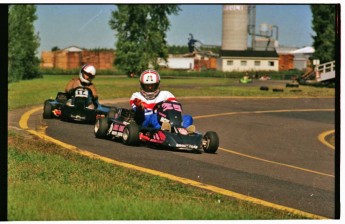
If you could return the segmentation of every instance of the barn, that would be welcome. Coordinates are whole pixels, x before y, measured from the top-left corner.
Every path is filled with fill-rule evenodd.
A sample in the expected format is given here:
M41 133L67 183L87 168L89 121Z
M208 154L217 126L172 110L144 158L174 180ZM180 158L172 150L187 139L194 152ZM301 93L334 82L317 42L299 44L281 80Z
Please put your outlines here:
M64 70L80 68L84 64L89 63L94 65L98 69L102 70L113 69L113 63L115 56L114 50L89 50L77 47L78 46L71 46L64 49L55 51L42 51L41 55L41 59L40 68L49 68L64 69Z

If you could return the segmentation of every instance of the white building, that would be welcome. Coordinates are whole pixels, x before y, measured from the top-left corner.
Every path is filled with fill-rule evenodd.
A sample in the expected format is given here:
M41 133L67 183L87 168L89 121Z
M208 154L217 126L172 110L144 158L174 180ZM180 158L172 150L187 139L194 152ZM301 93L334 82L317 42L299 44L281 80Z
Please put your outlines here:
M171 57L167 58L167 62L166 62L162 59L158 59L158 63L161 67L165 67L171 69L176 69L189 70L193 70L194 68L194 58L173 57Z
M229 72L234 71L279 71L279 57L276 51L243 51L225 50L220 51L220 57L217 63L217 70Z
M315 49L314 48L309 46L310 47L306 47L295 50L290 52L293 56L294 54L294 67L297 69L302 70L307 68L308 67L308 63L309 59L315 51Z

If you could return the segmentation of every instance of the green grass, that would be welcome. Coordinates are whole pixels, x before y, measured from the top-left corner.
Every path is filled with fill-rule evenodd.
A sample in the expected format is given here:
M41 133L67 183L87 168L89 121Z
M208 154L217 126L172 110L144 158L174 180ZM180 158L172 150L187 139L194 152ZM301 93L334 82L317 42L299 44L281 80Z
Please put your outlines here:
M56 145L25 134L18 134L10 131L8 139L8 219L12 221L33 220L232 220L275 219L300 219L304 218L295 215L242 201L235 200L224 196L174 182L166 179L108 164L104 162L80 156ZM327 96L334 97L334 88L318 88L307 86L300 86L301 93L291 93L283 85L269 88L285 88L283 93L260 91L258 87L238 86L238 79L218 78L174 78L163 77L161 87L170 91L178 97L185 96L242 96L246 97L257 96L277 97L304 96ZM8 98L9 102L9 110L36 105L43 105L44 100L55 97L58 91L63 91L66 84L74 75L45 75L42 79L28 80L9 84ZM129 98L133 92L139 90L139 80L125 77L99 76L94 81L99 91L100 99Z
M221 195L184 185L159 177L108 164L104 162L84 157L64 149L58 146L28 135L23 136L9 131L8 168L8 220L12 221L61 220L235 220L280 219L304 219L302 217L242 201L235 200Z
M255 96L274 97L315 97L326 96L335 97L335 92L334 88L324 88L308 86L299 86L300 92L291 92L292 88L285 88L284 82L280 85L269 86L270 91L261 91L258 86L238 85L238 79L220 78L167 78L163 77L161 83L161 89L168 90L172 92L176 97L187 96L246 96L251 97ZM28 80L8 84L8 103L9 110L34 105L42 105L45 100L49 98L55 98L58 91L64 91L65 86L70 79L75 76L71 75L44 75L42 79ZM94 81L99 93L100 102L105 99L125 98L129 99L132 93L139 90L139 83L138 78L133 78L109 76L98 76ZM272 88L282 88L285 92L271 92ZM263 84L269 85L269 82Z

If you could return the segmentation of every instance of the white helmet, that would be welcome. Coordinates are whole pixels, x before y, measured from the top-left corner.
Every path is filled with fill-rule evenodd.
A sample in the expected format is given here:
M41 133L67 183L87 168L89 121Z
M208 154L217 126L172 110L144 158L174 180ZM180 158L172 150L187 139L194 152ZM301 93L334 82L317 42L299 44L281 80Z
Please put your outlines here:
M160 76L158 72L152 69L151 69L143 71L140 76L141 93L147 100L153 99L159 94Z
M90 84L93 79L94 79L96 74L96 70L94 66L90 64L87 64L83 66L80 71L79 77L81 81L82 82L88 84ZM89 79L85 78L85 75L89 77Z

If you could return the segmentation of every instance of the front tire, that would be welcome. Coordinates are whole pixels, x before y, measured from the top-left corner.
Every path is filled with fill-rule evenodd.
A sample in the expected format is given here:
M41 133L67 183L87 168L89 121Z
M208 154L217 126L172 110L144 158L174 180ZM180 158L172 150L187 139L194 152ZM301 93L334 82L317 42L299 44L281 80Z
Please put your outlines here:
M219 146L219 138L216 132L210 131L204 135L202 142L202 147L204 151L204 152L209 153L215 153L217 150Z
M135 123L134 122L129 124L124 128L122 139L122 140L124 144L134 146L138 145L140 140L139 139L139 126Z
M101 118L96 120L94 129L94 133L97 138L106 138L107 136L108 128L109 128L107 120L107 118Z
M44 103L43 116L44 119L51 119L53 117L52 112L52 104L49 102L51 102L50 100L46 100Z

